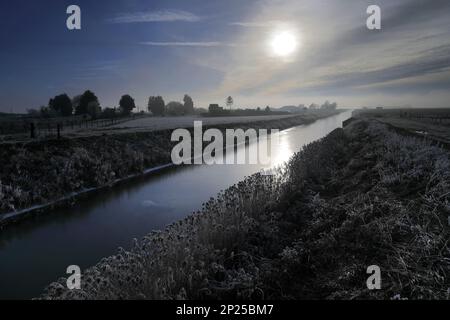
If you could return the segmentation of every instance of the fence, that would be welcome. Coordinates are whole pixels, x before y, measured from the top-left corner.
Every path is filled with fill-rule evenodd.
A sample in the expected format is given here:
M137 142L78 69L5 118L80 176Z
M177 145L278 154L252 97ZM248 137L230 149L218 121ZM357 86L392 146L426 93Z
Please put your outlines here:
M409 119L419 120L425 122L446 125L450 125L450 108L443 108L439 109L435 108L421 108L419 109L385 109L377 110L373 109L365 110L358 110L355 114L361 114L380 118L387 117L396 117L400 118Z
M118 117L103 119L92 120L81 117L56 118L54 119L40 119L26 118L0 121L0 135L21 135L26 134L31 138L54 136L61 137L65 132L72 131L79 131L99 128L103 128L125 122L134 119L148 116L149 115L136 114L128 117Z

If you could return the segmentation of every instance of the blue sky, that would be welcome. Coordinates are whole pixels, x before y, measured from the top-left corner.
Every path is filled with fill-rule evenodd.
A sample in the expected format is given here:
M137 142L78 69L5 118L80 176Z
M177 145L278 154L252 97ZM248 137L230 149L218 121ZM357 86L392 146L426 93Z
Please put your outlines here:
M102 106L116 106L121 94L130 93L143 108L150 95L163 95L167 101L181 99L185 93L191 94L197 106L204 107L211 103L223 103L228 95L233 95L237 105L244 107L275 106L336 100L345 106L379 105L449 106L450 63L450 0L377 0L382 10L382 31L370 31L365 28L367 6L374 1L357 0L351 1L319 0L314 1L288 0L183 0L148 1L138 0L116 1L17 0L0 2L0 111L12 111L20 112L46 104L51 96L65 92L72 97L90 88L98 95ZM288 59L273 57L267 43L275 33L288 30L298 37L298 50ZM82 31L69 31L66 27L66 7L72 4L80 5L82 15Z

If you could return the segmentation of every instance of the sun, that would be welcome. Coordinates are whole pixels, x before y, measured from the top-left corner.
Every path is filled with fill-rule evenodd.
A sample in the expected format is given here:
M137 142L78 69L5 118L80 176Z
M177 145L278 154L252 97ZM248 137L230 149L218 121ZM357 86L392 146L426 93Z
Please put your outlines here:
M296 36L293 32L287 31L281 31L283 32L278 32L274 34L270 42L270 46L272 51L276 56L283 57L288 57L292 55L296 51L298 47L298 40Z

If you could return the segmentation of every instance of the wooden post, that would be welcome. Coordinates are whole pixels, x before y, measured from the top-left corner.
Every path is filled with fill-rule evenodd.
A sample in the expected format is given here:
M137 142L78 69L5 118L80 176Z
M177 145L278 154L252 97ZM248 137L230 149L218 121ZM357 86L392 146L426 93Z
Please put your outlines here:
M32 123L30 123L30 138L33 139L35 138L35 125L32 121Z

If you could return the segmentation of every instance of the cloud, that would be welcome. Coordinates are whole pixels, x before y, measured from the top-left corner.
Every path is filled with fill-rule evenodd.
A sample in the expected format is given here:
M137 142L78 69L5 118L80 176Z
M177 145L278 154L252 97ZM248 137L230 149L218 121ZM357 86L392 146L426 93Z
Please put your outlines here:
M284 0L283 6L271 1L262 2L253 11L251 15L240 20L231 21L228 25L243 28L230 40L237 44L229 53L228 63L214 62L214 65L222 66L223 78L219 87L209 94L219 97L229 94L250 101L263 97L268 101L274 97L284 99L308 95L340 95L377 94L388 100L395 93L409 93L412 98L417 93L429 92L433 89L442 91L449 82L446 78L450 71L450 43L447 30L450 26L448 21L450 4L449 0L438 0L431 2L420 0L378 0L382 10L382 32L373 32L366 28L366 3L342 5L330 0L304 5L296 0ZM267 44L272 32L288 28L299 34L303 44L290 61L286 62L270 57L270 49ZM326 2L326 11L322 2Z
M228 24L231 26L245 27L252 28L259 28L270 27L276 24L278 22L274 21L269 21L267 22L233 22Z
M190 47L214 47L225 46L229 46L229 44L225 44L220 42L155 42L149 41L151 42L143 42L139 43L142 45L155 46L164 46L171 47L169 46Z
M428 92L433 89L442 89L449 83L448 76L450 69L450 45L445 45L423 51L421 56L403 62L390 65L381 65L373 70L365 70L362 68L356 68L349 72L335 70L313 78L314 79L289 79L271 86L266 92L281 94L286 92L292 93L346 91L358 90L363 89L387 93L393 93L397 91L410 92Z
M441 14L449 10L450 8L450 2L447 0L435 0L431 1L417 0L409 0L396 8L392 10L392 14L387 16L386 18L382 20L383 25L387 28L392 28L400 26L404 26L413 24L417 25L419 22L428 21L435 19Z
M433 48L427 51L422 57L409 61L391 66L383 67L376 70L368 71L353 72L345 74L337 74L331 77L335 86L355 86L367 84L377 84L395 80L399 80L431 74L443 72L450 69L450 46L440 46L442 47Z
M113 18L108 20L111 23L135 23L158 22L197 22L202 20L202 18L192 13L186 11L178 10L165 10L161 11L146 12L128 13L124 13L117 16Z

